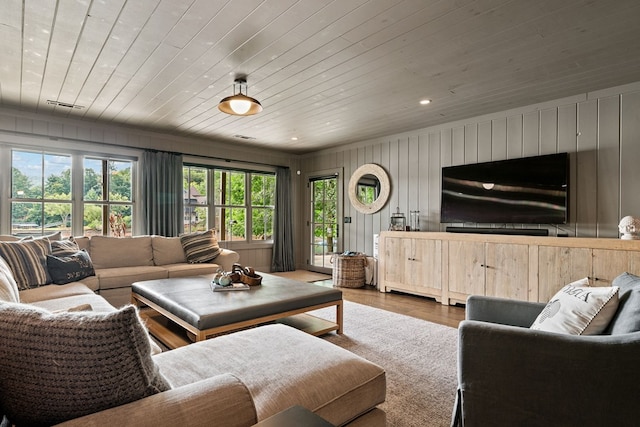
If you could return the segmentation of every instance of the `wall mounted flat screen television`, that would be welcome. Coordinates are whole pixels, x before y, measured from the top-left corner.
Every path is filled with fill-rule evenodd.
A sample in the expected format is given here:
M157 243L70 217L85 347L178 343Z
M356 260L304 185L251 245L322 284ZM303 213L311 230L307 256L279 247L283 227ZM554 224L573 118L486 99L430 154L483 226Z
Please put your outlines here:
M457 223L530 224L565 224L568 219L568 196L569 158L567 153L555 154L456 166L442 167L441 223Z

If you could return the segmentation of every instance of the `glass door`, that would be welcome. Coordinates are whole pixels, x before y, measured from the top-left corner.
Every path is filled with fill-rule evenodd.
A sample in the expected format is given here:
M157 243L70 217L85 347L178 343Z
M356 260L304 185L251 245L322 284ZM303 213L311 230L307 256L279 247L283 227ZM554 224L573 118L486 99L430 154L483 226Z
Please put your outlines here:
M339 191L338 173L333 175L309 178L308 185L310 197L310 218L308 222L310 237L310 249L308 263L310 270L327 273L331 273L332 266L331 261L331 256L340 250L338 221L339 213L338 195Z

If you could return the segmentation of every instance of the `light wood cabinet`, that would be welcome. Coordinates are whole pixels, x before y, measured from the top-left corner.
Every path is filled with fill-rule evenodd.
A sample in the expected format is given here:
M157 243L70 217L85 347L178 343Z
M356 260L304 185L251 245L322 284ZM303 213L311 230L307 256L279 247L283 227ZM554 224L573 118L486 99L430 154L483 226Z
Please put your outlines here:
M469 242L451 239L448 243L448 298L450 302L464 303L469 295L488 295L519 299L528 299L529 287L529 245L521 245L475 242Z
M385 261L385 267L381 268L382 278L381 290L387 291L394 290L433 297L440 302L442 295L442 289L441 270L442 266L441 253L441 242L437 240L409 238L396 238L392 237L387 239L382 250L382 257Z
M538 262L539 266L538 271L538 296L534 300L541 302L547 302L560 289L566 284L590 276L592 271L592 249L588 248L556 247L544 246L540 246L538 250L539 255Z
M593 269L590 278L595 286L611 286L611 281L622 272L635 272L637 275L640 268L640 252L602 249L593 249Z
M615 239L539 237L527 236L408 232L382 232L379 241L379 266L380 288L382 292L393 290L433 297L444 304L464 303L469 295L484 295L532 301L546 302L567 283L587 277L593 286L610 286L613 279L625 271L640 275L640 241L626 241Z
M493 296L514 299L525 300L529 300L529 246L520 244L485 243L485 294Z
M448 299L453 302L465 303L468 295L485 295L485 254L484 243L480 242L469 242L452 240L448 242L448 265L446 266L448 274Z

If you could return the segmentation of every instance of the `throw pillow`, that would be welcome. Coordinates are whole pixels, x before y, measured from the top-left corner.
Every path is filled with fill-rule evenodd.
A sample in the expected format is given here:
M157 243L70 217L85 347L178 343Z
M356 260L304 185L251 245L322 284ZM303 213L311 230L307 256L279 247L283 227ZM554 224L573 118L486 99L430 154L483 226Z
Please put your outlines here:
M0 301L11 302L19 302L20 300L18 287L14 279L12 272L10 268L4 260L4 259L0 257Z
M157 265L164 265L182 263L186 263L187 261L181 241L180 237L152 236L151 240L152 244L154 264Z
M149 335L141 322L135 307L130 305L114 312L70 312L54 314L40 308L23 304L0 303L0 361L0 405L11 422L17 425L51 425L137 400L170 388L151 357L151 347Z
M206 231L180 235L180 238L186 258L189 263L202 263L212 261L218 256L221 251L216 238L214 230L210 230Z
M19 238L20 241L24 241L42 239L46 239L50 241L54 241L61 240L62 238L62 233L59 231L49 235L37 236L30 235Z
M612 286L619 286L619 305L617 310L606 331L608 334L622 334L640 331L640 277L626 272L613 279Z
M615 313L618 306L618 287L596 287L582 286L589 283L586 278L567 285L555 294L533 323L530 329L577 335L596 335L604 331Z
M53 241L50 242L51 246L51 255L59 257L69 256L73 255L79 251L80 249L73 237L71 237L68 239Z
M48 269L52 282L56 284L64 284L77 281L87 277L95 275L94 268L90 257L86 250L80 250L69 256L61 256L47 255L47 263Z
M50 283L51 281L47 268L47 257L51 252L50 242L46 239L34 239L36 240L12 242L0 242L0 255L6 262L9 266L12 272L19 289L23 290Z

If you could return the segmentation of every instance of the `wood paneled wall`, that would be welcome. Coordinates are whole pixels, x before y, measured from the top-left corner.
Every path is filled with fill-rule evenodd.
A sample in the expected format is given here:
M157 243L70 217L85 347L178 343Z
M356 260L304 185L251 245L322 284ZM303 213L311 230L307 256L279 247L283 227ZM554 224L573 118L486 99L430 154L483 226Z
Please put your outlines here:
M344 199L344 216L351 217L351 224L343 224L343 248L373 254L372 234L388 229L390 215L398 208L406 215L408 224L410 211L419 210L421 231L444 231L445 225L439 224L440 212L441 167L562 152L570 152L570 222L561 226L538 226L548 228L551 235L564 234L577 237L618 237L617 226L621 217L627 215L640 216L640 112L640 83L605 90L433 127L326 150L303 156L300 166L304 173L331 168L343 168L345 196L351 173L364 163L378 163L389 173L392 188L389 202L379 213L364 216L352 208L346 195ZM483 226L500 227L504 224L479 224ZM304 224L299 224L300 233L305 233ZM526 224L507 227L532 227ZM305 200L303 192L298 199Z
M288 166L295 170L298 164L296 156L271 150L253 148L249 150L244 146L237 144L230 144L195 138L188 138L162 133L137 130L137 129L26 112L0 107L0 152L8 157L0 160L0 165L10 165L7 147L18 147L49 150L74 150L93 153L126 155L136 157L140 155L145 148L177 152L191 155L227 159L240 162L249 162L253 161L274 166ZM238 245L222 243L222 245L237 251L243 264L252 266L261 271L270 270L272 249L267 244L255 247L245 244ZM0 234L9 234L10 209L0 209ZM0 182L0 200L8 199L10 191L10 182ZM299 193L296 181L291 188L295 195Z

